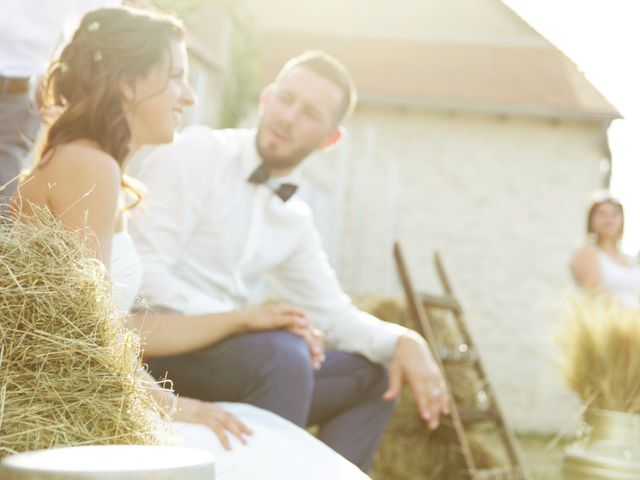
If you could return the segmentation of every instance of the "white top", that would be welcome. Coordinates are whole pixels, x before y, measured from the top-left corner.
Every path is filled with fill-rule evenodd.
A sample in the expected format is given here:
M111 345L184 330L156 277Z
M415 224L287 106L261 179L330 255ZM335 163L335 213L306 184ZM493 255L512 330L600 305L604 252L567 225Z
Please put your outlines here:
M112 284L112 291L114 302L119 311L124 314L128 313L133 306L136 297L142 283L143 273L143 265L137 251L132 239L126 231L122 231L114 234L112 241L111 261L110 270L110 277Z
M638 308L640 305L640 266L636 260L628 256L629 266L625 266L616 261L599 248L596 248L598 262L602 279L604 289L616 297L625 306L631 308Z
M119 5L121 0L0 0L0 75L10 77L26 77L43 74L57 47L65 38L69 38L86 12L103 7Z
M262 280L268 276L276 290L286 302L304 309L314 325L325 332L328 347L361 354L375 362L387 363L393 355L397 339L407 330L397 325L384 322L355 308L341 287L324 251L309 208L296 194L286 204L266 186L249 184L246 180L261 162L255 149L255 130L231 130L215 131L205 127L190 127L178 136L174 144L157 147L143 161L138 176L148 189L144 205L134 211L130 223L130 231L144 260L144 277L142 291L151 305L160 305L188 314L228 311L245 307L253 300Z

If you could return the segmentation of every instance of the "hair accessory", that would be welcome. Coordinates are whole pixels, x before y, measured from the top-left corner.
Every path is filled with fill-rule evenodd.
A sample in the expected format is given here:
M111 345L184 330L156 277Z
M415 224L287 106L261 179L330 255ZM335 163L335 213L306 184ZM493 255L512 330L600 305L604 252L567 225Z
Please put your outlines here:
M593 192L590 199L592 203L606 203L621 204L620 200L612 195L607 189L600 189Z
M93 22L87 26L87 30L90 32L94 32L100 29L100 23L97 21L95 21Z
M94 54L94 62L96 62L97 63L102 61L103 59L103 55L101 51L102 50L96 50Z
M59 62L59 67L61 74L64 74L69 71L69 67L67 63L63 62Z

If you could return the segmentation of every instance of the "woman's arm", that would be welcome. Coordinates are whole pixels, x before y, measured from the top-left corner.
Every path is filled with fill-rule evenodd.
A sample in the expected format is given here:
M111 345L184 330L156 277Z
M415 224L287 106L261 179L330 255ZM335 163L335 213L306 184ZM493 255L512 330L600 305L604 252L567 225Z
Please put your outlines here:
M180 354L206 347L228 337L246 330L241 313L233 312L186 316L179 313L156 313L152 311L136 312L129 316L127 326L135 331L141 338L145 357L159 357Z
M226 450L231 450L228 434L233 435L239 439L242 444L246 444L245 436L249 436L254 433L240 420L234 415L212 402L206 402L182 396L178 397L172 391L162 387L146 370L141 369L140 373L143 378L151 387L151 394L153 398L160 407L170 414L173 420L189 423L201 424L210 427Z
M259 307L245 310L197 315L185 315L178 313L156 313L152 311L138 312L128 318L128 327L134 329L141 337L145 356L156 357L180 354L206 347L233 335L246 332L285 329L303 337L309 328L309 322L302 310L282 304Z
M604 290L600 269L597 258L597 253L594 247L590 245L585 245L576 251L571 260L570 267L573 277L580 287L591 293L602 293Z

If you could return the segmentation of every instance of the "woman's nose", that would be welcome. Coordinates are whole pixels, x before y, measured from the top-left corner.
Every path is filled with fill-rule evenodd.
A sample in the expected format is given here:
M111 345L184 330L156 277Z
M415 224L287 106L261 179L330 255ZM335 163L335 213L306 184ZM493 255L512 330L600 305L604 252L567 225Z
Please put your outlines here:
M188 81L189 80L185 80L184 85L182 91L181 102L186 106L190 106L195 104L197 100L196 94Z

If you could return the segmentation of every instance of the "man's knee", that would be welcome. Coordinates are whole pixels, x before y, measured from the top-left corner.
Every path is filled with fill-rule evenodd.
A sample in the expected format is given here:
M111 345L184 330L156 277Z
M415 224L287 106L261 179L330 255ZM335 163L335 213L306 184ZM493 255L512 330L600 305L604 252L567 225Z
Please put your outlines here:
M307 346L303 339L289 332L283 331L272 331L253 334L247 354L256 357L260 366L259 370L261 374L270 378L277 377L285 377L291 381L302 382L310 385L313 380L313 369L310 354Z

